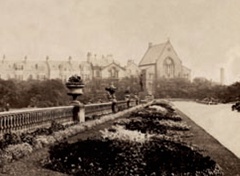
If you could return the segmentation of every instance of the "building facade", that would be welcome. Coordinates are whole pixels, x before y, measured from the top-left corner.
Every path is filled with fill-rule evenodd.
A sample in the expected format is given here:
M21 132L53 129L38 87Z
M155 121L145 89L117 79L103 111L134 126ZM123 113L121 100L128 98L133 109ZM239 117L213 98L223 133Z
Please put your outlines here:
M170 41L168 40L167 42L155 45L153 45L150 42L147 50L139 64L139 67L141 70L142 77L144 77L144 86L148 94L154 94L154 91L156 84L160 84L158 80L162 78L168 79L175 78L184 78L190 80L191 72L191 70L183 65L182 62L175 51Z
M74 60L70 57L64 61L60 61L52 59L47 56L45 60L41 61L37 61L31 60L26 57L20 61L18 60L6 59L5 55L0 62L0 78L5 80L9 79L22 80L22 81L27 80L34 80L57 79L61 79L64 83L72 75L76 74L81 76L85 81L92 80L93 78L98 79L107 79L109 78L117 80L126 77L134 76L137 77L140 72L138 66L132 61L128 61L127 66L122 66L114 60L112 55L102 56L101 58L97 58L97 56L90 53L88 53L85 61L78 61Z

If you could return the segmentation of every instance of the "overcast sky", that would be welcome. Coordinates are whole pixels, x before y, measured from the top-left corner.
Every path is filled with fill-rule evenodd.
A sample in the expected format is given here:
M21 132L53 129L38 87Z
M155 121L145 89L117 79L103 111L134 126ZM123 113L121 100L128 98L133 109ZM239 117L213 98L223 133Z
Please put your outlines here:
M98 55L112 54L116 60L122 60L124 64L129 59L134 59L137 65L146 51L149 42L156 44L164 42L169 38L184 65L192 69L192 77L203 76L216 81L220 81L220 68L225 67L226 84L240 79L240 0L20 0L0 0L0 55L6 55L6 59L23 59L26 54L29 59L45 59L47 55L52 59L64 59L71 55L74 60L80 59L85 61L87 52L91 52Z

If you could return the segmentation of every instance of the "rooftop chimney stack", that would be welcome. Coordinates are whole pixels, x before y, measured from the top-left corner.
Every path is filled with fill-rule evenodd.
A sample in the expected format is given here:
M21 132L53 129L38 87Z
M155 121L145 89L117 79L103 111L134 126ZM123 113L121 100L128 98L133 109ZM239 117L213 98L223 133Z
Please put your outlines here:
M225 77L224 68L220 68L220 84L223 85L224 85Z
M68 59L69 63L71 63L72 59L72 57L70 55Z
M92 56L91 52L88 52L87 55L87 62L91 62L91 56Z
M27 61L27 56L25 56L24 59L24 63L28 62Z
M148 48L151 48L153 44L151 43L153 42L149 42Z
M4 55L3 54L2 63L4 63L6 56Z

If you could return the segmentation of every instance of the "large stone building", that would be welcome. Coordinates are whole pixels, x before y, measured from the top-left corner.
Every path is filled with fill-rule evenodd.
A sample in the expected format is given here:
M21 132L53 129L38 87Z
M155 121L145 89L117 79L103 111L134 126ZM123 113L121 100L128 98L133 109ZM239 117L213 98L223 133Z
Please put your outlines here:
M156 84L160 84L159 80L162 78L170 79L171 78L183 78L190 79L191 70L186 67L182 65L182 62L175 51L170 41L168 40L167 42L155 45L153 45L150 42L147 50L139 64L139 68L141 69L141 74L143 81L144 86L147 91L148 94L154 94L154 88L158 85Z
M128 76L139 76L140 71L137 65L132 61L128 61L126 66L122 66L114 60L112 55L102 56L101 58L97 58L97 54L93 56L90 52L89 54L88 52L86 61L78 61L74 60L70 57L65 61L59 61L52 59L47 56L44 61L37 61L31 60L26 57L23 60L19 61L8 59L4 56L0 62L0 79L4 79L29 80L33 79L37 80L54 79L60 79L65 82L70 76L75 74L80 75L85 81L90 80L94 78L99 79L107 79L109 78L117 80L117 79L121 79Z

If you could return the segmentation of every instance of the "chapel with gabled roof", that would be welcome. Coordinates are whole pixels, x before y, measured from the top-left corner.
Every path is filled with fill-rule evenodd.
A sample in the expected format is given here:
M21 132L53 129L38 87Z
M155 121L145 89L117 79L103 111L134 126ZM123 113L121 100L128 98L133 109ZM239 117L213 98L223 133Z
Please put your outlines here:
M141 69L142 78L144 78L144 86L149 94L153 94L154 92L154 86L157 86L158 81L162 78L168 79L175 78L184 78L190 80L191 72L191 70L183 65L181 60L178 56L171 43L169 39L168 41L163 43L154 45L150 42L148 48L140 62L139 65L140 71Z

